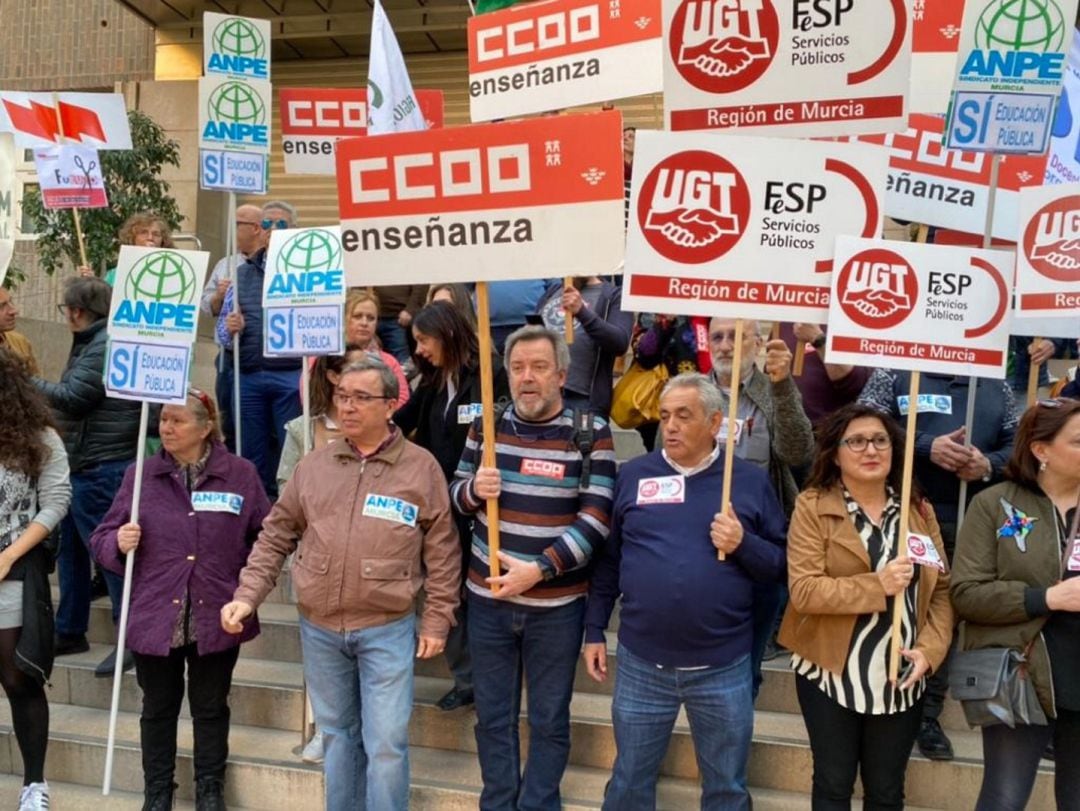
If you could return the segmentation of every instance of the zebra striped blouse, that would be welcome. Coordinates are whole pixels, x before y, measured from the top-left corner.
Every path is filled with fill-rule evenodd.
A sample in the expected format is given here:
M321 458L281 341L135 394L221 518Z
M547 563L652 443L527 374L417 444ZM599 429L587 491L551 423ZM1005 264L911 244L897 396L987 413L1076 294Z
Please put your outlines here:
M806 678L843 707L859 713L875 715L897 713L911 708L918 700L925 688L925 678L908 690L891 687L888 681L889 655L894 597L887 597L885 612L859 615L855 623L845 667L841 673L835 674L796 654L792 656L792 669ZM874 524L845 488L844 497L849 515L869 555L872 570L879 571L896 556L899 531L900 500L891 488L880 526ZM915 642L915 622L919 583L920 566L915 566L915 573L904 595L904 609L902 616L901 648L911 649ZM900 673L904 671L906 660L900 662Z

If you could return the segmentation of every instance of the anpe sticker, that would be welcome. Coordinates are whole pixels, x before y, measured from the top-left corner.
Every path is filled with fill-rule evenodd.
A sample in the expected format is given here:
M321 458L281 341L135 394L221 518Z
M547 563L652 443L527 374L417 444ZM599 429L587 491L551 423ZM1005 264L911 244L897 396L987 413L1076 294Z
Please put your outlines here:
M242 509L244 501L243 496L233 493L213 491L196 491L191 494L192 508L197 512L224 512L239 515Z
M412 527L416 526L418 515L418 506L395 497L373 494L367 494L362 511L363 516L377 518L402 524Z

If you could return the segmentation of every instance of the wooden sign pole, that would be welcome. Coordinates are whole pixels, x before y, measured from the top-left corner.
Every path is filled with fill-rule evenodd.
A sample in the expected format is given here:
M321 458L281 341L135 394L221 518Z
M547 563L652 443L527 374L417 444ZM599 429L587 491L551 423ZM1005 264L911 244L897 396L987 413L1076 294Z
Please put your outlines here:
M920 371L912 371L910 381L903 462L903 473L901 489L901 506L897 544L897 558L907 558L907 539L909 531L910 506L912 485L913 462L920 377ZM889 681L895 685L898 680L903 611L906 589L894 596L889 666Z
M724 468L721 505L721 512L726 513L730 504L731 483L734 461L735 439L736 438L739 391L741 380L740 372L742 355L744 323L742 319L737 319L734 326L735 334L732 361L732 378L727 418L727 428L724 452ZM717 550L717 559L723 561L727 558L723 551Z
M479 281L476 285L476 294L481 383L482 421L483 440L481 466L496 468L496 431L494 409L492 353L488 288L487 282ZM490 575L495 578L501 574L499 559L500 544L499 539L499 499L486 499L486 511L488 531L487 535ZM499 590L493 586L493 592Z
M564 310L565 320L565 340L568 346L572 345L574 341L574 321L572 313L568 310ZM573 276L566 276L564 279L564 289L573 285Z
M1026 400L1026 404L1028 408L1034 405L1037 398L1038 390L1038 382L1040 370L1042 363L1029 362L1029 371ZM1043 339L1040 337L1034 337L1032 343L1038 345Z
M73 217L81 263L84 267L89 267L79 212L77 208L73 207L71 209ZM62 116L60 110L58 94L54 92L53 97L61 146L66 138Z

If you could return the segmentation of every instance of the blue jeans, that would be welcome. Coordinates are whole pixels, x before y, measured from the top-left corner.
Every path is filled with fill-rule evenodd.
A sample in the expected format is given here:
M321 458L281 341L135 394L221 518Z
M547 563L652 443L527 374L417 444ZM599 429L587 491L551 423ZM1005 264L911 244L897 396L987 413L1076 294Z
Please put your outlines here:
M410 356L405 328L402 327L396 317L379 317L376 329L377 335L384 351L395 357L400 363L404 364Z
M235 453L235 405L233 401L234 389L234 371L231 359L224 351L220 350L215 365L216 372L215 383L215 397L220 416L222 433L227 449L231 452Z
M346 632L329 631L301 617L300 624L304 671L317 727L324 733L325 811L407 811L409 798L408 730L413 698L413 662L416 646L414 614L388 624Z
M277 470L285 437L285 423L301 415L302 411L299 388L301 370L265 371L242 372L240 384L241 406L241 455L255 465L268 495L273 501L277 494Z
M125 471L134 460L122 460L98 463L71 474L72 497L69 512L62 522L57 566L60 589L60 598L55 620L56 633L66 636L77 636L85 634L88 628L90 603L91 560L89 548L90 537L109 509L122 482ZM112 604L113 622L118 622L123 588L123 578L107 570L102 570Z
M686 706L697 761L703 784L701 806L702 811L732 811L751 808L746 783L746 771L753 729L750 657L745 656L728 666L695 670L679 670L661 667L637 657L620 644L617 656L617 670L612 710L617 755L603 807L607 811L655 810L657 777L681 704Z
M473 666L473 680L477 723L475 729L483 786L479 806L482 811L558 811L561 807L559 786L568 761L570 746L570 705L577 660L582 644L585 599L554 608L526 610L515 604L498 602L470 594L468 608L468 643ZM523 675L528 695L529 751L527 763L522 771L519 744L519 723Z

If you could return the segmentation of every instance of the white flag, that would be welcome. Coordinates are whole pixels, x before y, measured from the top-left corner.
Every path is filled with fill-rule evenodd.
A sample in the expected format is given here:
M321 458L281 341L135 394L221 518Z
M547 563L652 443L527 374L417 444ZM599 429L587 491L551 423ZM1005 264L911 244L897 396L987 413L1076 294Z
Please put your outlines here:
M371 35L367 94L368 98L368 135L427 129L426 122L417 102L398 42L379 0L375 0Z
M0 133L0 287L3 284L14 249L16 221L15 216L16 190L16 173L14 139L10 133Z

